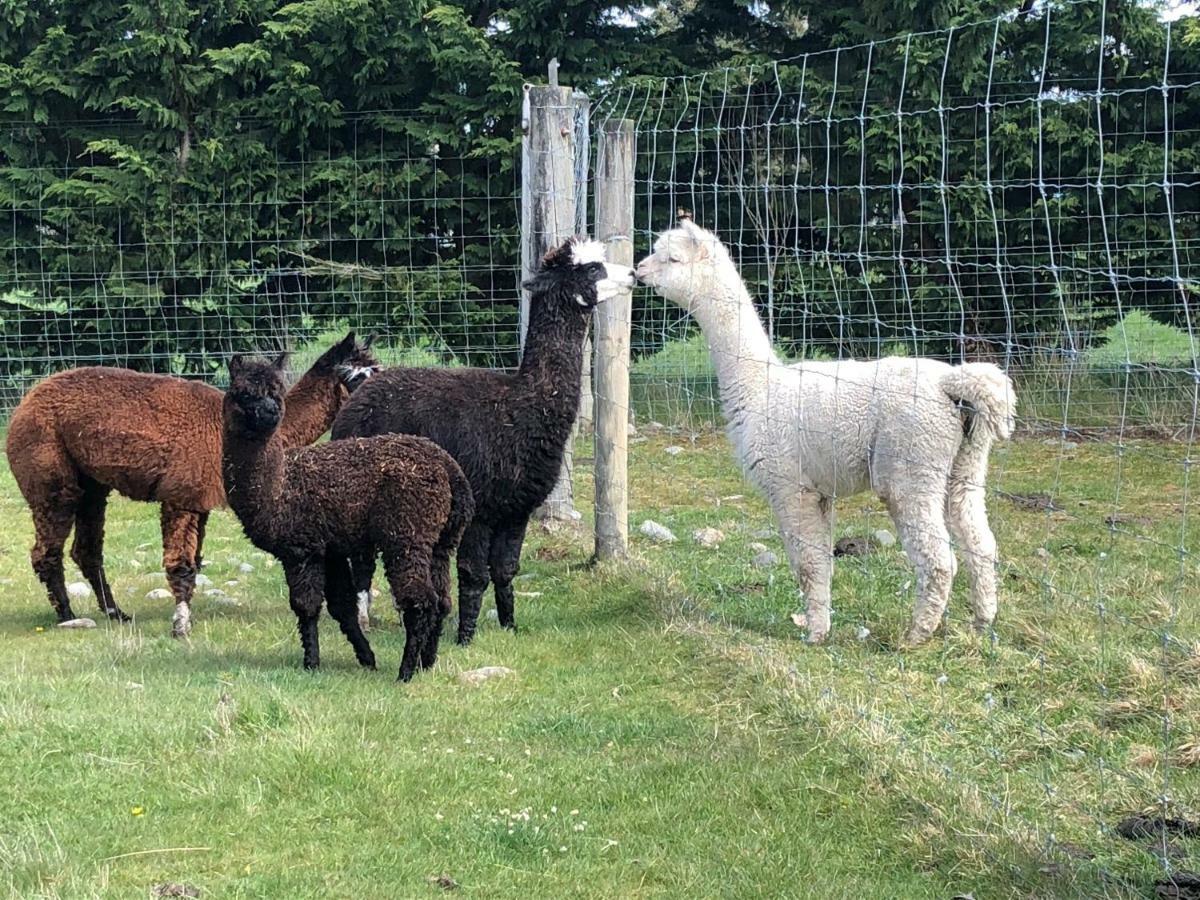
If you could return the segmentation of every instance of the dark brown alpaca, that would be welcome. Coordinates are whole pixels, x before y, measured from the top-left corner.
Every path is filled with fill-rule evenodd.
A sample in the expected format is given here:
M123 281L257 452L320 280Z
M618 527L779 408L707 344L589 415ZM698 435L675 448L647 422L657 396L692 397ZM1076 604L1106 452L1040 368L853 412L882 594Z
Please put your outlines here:
M279 423L288 414L280 360L273 364L233 358L230 363L230 386L223 400L223 471L228 500L251 542L279 559L287 579L291 606L297 617L305 669L319 666L318 621L323 599L349 641L361 666L375 668L374 654L359 625L350 558L373 562L377 551L381 554L394 601L405 622L406 642L399 677L403 682L435 662L442 623L449 610L449 561L473 513L472 495L466 477L448 454L424 438L392 436L350 440L288 450Z
M103 535L107 498L112 490L132 499L161 503L164 569L176 604L172 633L181 637L190 631L190 606L209 512L226 503L221 472L221 391L204 383L116 368L86 367L57 373L30 390L12 415L6 443L10 468L33 514L36 536L31 562L60 621L74 618L65 587L62 550L73 526L75 534L71 555L95 593L100 610L114 620L128 620L116 602L103 568ZM379 367L365 345L358 344L353 331L316 361L289 393L289 414L280 431L289 446L312 443L327 429L352 389Z

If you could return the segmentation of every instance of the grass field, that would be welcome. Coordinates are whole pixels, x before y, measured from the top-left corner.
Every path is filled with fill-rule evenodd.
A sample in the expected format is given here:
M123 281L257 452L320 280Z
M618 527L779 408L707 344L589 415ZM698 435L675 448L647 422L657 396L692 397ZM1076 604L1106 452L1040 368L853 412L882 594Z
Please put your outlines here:
M191 641L170 640L170 602L143 599L161 580L156 509L116 499L109 509L108 573L135 625L69 632L52 628L50 609L28 566L29 518L6 468L0 478L0 887L14 897L140 897L165 884L195 886L204 897L710 897L1147 897L1165 868L1200 869L1198 839L1122 840L1111 828L1126 815L1148 808L1191 817L1200 809L1200 604L1194 521L1200 506L1186 488L1183 446L1157 443L1060 447L1029 439L999 448L993 458L991 511L1005 562L1000 619L994 641L969 633L962 584L956 585L949 626L922 650L895 650L912 605L912 572L896 548L838 562L832 644L810 649L789 616L800 608L787 566L754 567L754 541L783 556L762 502L741 480L719 435L648 434L632 447L633 529L648 516L676 531L678 542L661 546L635 534L629 565L590 567L588 532L532 530L518 587L519 636L502 633L490 618L468 650L445 641L438 667L404 686L395 682L403 634L383 599L372 638L382 670L363 673L327 618L322 671L304 674L280 569L246 543L229 513L210 524L205 573L230 599L199 598ZM877 502L864 496L840 504L839 536L891 527ZM492 664L512 667L517 674L473 688L458 683L459 671ZM701 549L690 536L703 525L725 532L719 550ZM589 506L591 472L585 458L576 475L581 508ZM1054 505L1015 503L1006 494L1049 493Z

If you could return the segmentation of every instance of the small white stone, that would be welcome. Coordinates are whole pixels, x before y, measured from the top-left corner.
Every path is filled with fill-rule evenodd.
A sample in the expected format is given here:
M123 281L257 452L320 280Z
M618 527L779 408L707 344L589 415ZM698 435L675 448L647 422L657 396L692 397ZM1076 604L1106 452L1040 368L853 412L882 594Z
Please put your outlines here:
M195 576L195 585L198 587L202 587L211 586L213 583L209 577L201 573L200 573Z
M240 583L236 580L229 580L223 583L225 587L235 587Z
M763 550L753 558L752 563L755 567L762 568L769 568L778 564L778 558L776 554L768 550Z
M642 534L656 541L670 543L676 540L674 533L664 526L652 520L647 519L642 524L639 529Z
M884 529L880 529L875 531L873 536L877 544L881 547L890 547L896 545L896 538L894 534L888 530Z
M74 600L79 600L87 598L92 595L92 590L88 584L84 582L72 582L66 586L66 590L69 597Z
M857 632L856 637L860 642L868 639L871 633L870 629L864 626L860 626Z
M533 599L540 598L544 594L538 591L528 592L514 591L514 596L520 598Z
M769 549L766 545L759 542L752 542L747 545L749 550L754 553L761 553L765 552Z
M165 588L155 588L145 595L147 600L159 601L160 600L168 600L173 598L171 591Z
M943 686L948 683L949 679L947 675L943 673L936 680L936 685Z
M93 619L85 617L80 617L58 623L58 627L64 629L89 629L97 627L97 623Z
M247 574L253 572L254 568L251 564L243 562L238 566L240 573Z
M510 676L515 674L514 670L501 666L487 666L480 668L461 672L457 678L460 683L469 686L478 686L487 681Z
M693 539L702 547L709 549L717 549L725 539L724 533L718 529L708 527L696 530L693 534Z
M676 445L665 447L664 452L671 456L675 456L683 452L684 448L680 446Z
M1035 551L1035 556L1041 559L1048 559L1050 555L1049 551L1044 547L1038 547Z
M217 588L210 588L203 591L203 596L210 598L218 598L225 597L226 593L222 590Z

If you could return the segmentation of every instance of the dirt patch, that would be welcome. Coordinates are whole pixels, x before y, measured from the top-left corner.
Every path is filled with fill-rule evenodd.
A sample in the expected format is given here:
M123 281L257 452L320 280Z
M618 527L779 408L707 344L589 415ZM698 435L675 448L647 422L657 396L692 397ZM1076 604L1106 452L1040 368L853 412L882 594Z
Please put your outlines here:
M1035 493L1023 494L1004 492L999 492L1004 496L1017 508L1026 511L1057 511L1062 509L1055 504L1053 497L1046 493Z
M1115 828L1115 833L1124 839L1133 840L1156 837L1165 834L1187 837L1200 837L1200 822L1178 818L1167 818L1160 816L1133 815L1121 820Z
M869 555L877 549L877 543L868 536L856 535L843 537L836 542L833 551L834 557L864 557Z
M1146 527L1152 524L1152 520L1149 516L1118 513L1106 516L1103 523L1111 528L1116 528L1134 526Z

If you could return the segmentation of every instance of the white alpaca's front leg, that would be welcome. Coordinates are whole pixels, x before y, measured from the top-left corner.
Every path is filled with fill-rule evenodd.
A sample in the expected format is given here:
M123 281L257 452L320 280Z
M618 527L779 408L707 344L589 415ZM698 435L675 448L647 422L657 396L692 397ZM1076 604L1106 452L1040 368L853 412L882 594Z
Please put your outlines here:
M789 496L772 498L772 506L780 526L791 569L806 599L807 639L812 644L823 643L830 630L831 587L833 558L832 551L833 517L831 500L815 493L797 492Z

